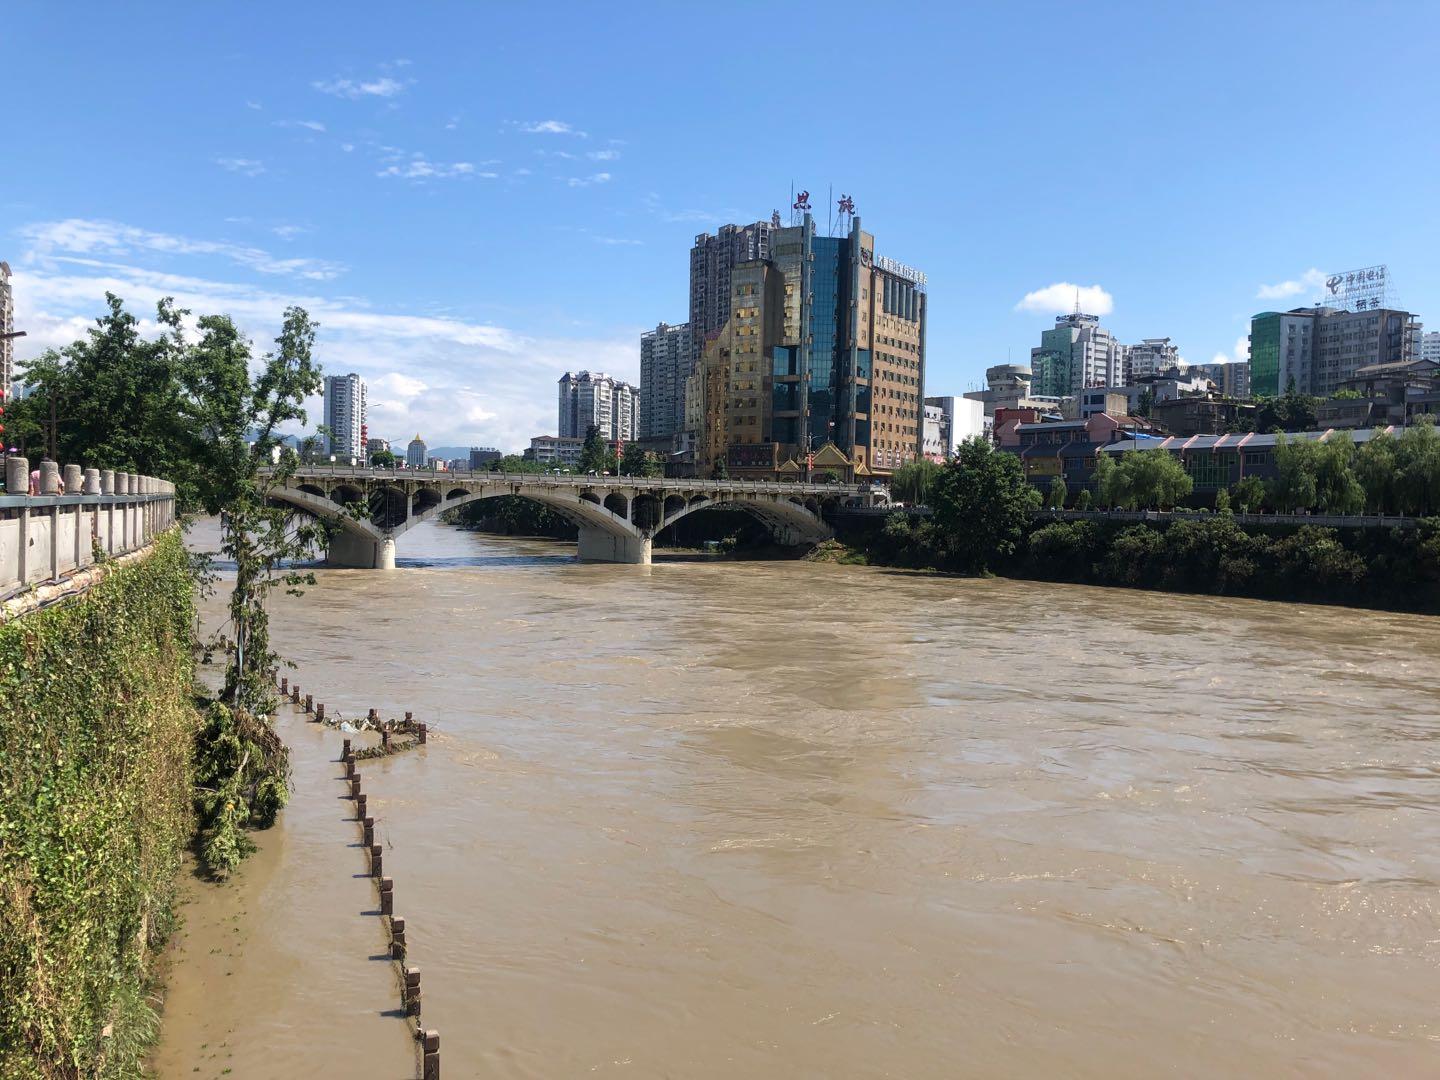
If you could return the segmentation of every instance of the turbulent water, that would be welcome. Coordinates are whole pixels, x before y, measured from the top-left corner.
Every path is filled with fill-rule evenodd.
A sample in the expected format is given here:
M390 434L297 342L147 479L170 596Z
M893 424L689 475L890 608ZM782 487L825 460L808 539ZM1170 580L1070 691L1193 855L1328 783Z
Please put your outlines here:
M574 564L566 547L426 527L405 536L398 572L326 571L305 598L278 602L273 632L305 690L344 714L412 710L435 729L427 749L361 767L416 962L423 969L425 1025L440 1031L445 1076L793 1077L1434 1075L1440 1072L1440 760L1440 703L1435 694L1440 622L1420 617L1005 581L960 580L808 563L657 562L652 568ZM295 748L296 798L234 886L193 888L157 1063L162 1076L408 1076L415 1066L386 963L372 895L333 763L340 736L285 716L281 725Z

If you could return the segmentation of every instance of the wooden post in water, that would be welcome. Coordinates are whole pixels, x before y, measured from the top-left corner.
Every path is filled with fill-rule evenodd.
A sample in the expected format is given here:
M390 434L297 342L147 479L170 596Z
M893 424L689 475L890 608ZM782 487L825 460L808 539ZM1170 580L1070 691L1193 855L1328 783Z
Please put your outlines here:
M427 741L427 726L424 722L417 725L417 730L418 744L425 745Z
M374 818L366 816L362 821L364 846L368 849L374 844Z
M288 677L282 677L280 681L280 688L282 695L288 695L289 691L288 681Z
M367 719L372 723L378 724L379 718L378 709L371 707L368 712Z
M343 740L343 745L341 759L342 762L349 758L351 750L351 741L348 737Z
M373 877L380 878L382 874L383 867L382 862L382 849L380 844L370 844L371 866L371 873Z
M387 729L381 731L381 747L385 754L390 754L390 731Z
M439 1080L440 1075L439 1052L439 1034L432 1030L424 1032L423 1041L423 1063L422 1080Z
M357 771L351 776L351 794L352 798L358 798L361 793L362 774Z
M323 722L325 718L325 707L323 703L318 703L316 706L316 718L317 722Z
M393 915L393 879L386 877L381 877L379 883L380 915Z
M406 953L405 918L391 915L391 959L404 960Z
M291 689L291 700L293 704L298 704L301 699L301 691L299 685L295 684Z
M357 820L363 821L367 820L367 797L363 792L356 800L356 812Z
M304 709L305 713L309 714L314 712L313 694L306 694L304 698Z
M403 1002L406 1015L419 1016L421 1011L421 970L417 967L404 967L404 978Z

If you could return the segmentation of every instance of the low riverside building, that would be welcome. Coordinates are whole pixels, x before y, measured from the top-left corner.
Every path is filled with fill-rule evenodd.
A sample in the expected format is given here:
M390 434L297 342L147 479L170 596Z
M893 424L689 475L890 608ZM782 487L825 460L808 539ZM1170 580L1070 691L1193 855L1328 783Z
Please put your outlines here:
M1255 404L1213 393L1204 393L1184 396L1154 402L1151 408L1151 418L1166 430L1176 435L1219 434L1249 425L1256 411Z
M584 438L574 437L562 437L544 435L531 438L530 446L522 455L523 459L570 468L578 467L584 442Z
M1021 418L1029 411L1016 409L1016 416L998 415L995 435L999 449L1017 454L1027 480L1047 491L1056 476L1063 476L1070 490L1090 485L1098 449L1122 440L1129 441L1146 438L1159 440L1159 432L1153 423L1145 418L1122 414L1096 413L1086 418L1051 421Z
M1418 416L1440 414L1440 362L1423 358L1391 363L1369 365L1358 369L1341 386L1342 396L1330 398L1321 404L1317 413L1317 422L1325 427L1362 428L1408 423Z
M1276 477L1275 449L1280 439L1325 441L1342 434L1334 429L1280 435L1248 433L1215 435L1122 438L1094 448L1094 453L1121 455L1138 450L1163 450L1177 457L1192 477L1195 495L1206 501L1220 490L1228 490L1245 477L1252 476L1268 482ZM1386 426L1344 432L1358 446L1382 434L1400 435L1400 428Z

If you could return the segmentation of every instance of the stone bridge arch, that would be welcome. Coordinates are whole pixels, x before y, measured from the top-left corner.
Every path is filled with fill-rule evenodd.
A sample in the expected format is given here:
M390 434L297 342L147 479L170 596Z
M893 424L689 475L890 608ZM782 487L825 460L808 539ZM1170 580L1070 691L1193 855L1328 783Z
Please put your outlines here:
M377 469L326 470L322 468L303 469L285 485L271 490L271 497L335 525L328 560L343 566L393 568L396 538L445 512L484 499L508 496L527 498L556 512L577 526L581 560L649 563L652 537L697 510L714 507L741 510L762 522L779 544L792 545L818 542L831 534L823 514L845 494L831 489L788 490L774 484L735 482L569 478L562 480L536 475L462 474L413 474Z

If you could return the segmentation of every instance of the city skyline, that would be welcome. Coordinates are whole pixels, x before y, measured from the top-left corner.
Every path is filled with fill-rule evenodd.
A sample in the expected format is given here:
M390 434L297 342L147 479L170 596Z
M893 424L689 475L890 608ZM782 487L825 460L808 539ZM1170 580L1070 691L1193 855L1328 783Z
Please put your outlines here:
M16 83L57 88L12 113L8 152L17 162L0 197L0 254L14 270L18 360L76 339L100 312L107 288L152 323L154 299L169 294L198 313L231 312L264 351L286 303L304 303L321 325L317 354L328 373L358 371L370 386L370 428L389 437L419 427L437 444L521 446L551 426L554 378L585 367L638 383L640 333L688 319L688 252L698 234L788 214L790 184L809 190L821 231L842 194L884 229L882 251L926 270L939 302L930 314L925 395L956 395L981 385L986 367L1025 360L1042 332L1076 302L1127 343L1168 335L1191 364L1242 356L1251 315L1319 300L1326 272L1388 262L1400 303L1424 320L1440 291L1424 179L1433 151L1420 123L1370 107L1388 95L1423 100L1435 87L1422 48L1438 17L1420 5L1401 6L1412 32L1396 43L1347 43L1368 71L1368 95L1327 93L1310 60L1353 9L1325 4L1305 23L1278 12L1234 7L1246 35L1222 33L1226 19L1125 8L1078 18L1052 6L1026 12L920 13L902 40L880 38L870 68L906 71L908 114L855 95L833 109L851 74L786 45L784 28L744 59L666 57L657 44L685 33L698 17L650 7L599 17L576 8L539 27L513 12L484 15L515 49L474 66L432 32L444 25L457 40L478 16L459 9L394 29L382 51L364 28L292 11L293 37L261 49L247 31L258 13L178 11L124 21L104 43L60 34L52 11L19 3L9 26ZM1283 138L1258 138L1268 126L1323 121L1327 131L1363 131L1367 140L1405 139L1407 168L1375 179L1370 162L1336 152L1299 170ZM1072 75L1060 86L1027 77L1026 49L1071 32L1108 43L1127 63ZM1087 174L1032 176L1034 157L1067 137L1104 147L1114 164ZM675 163L670 132L678 122L705 128L715 146L746 134L747 155L712 154L698 170ZM692 91L651 102L644 86L684 63L734 92L726 105ZM806 94L749 84L744 73L771 65L791 56ZM171 66L154 72L127 61L152 47L162 24L177 48ZM939 50L964 38L973 62L958 69ZM114 92L82 102L77 89L99 79ZM109 161L103 190L90 184L98 160ZM853 139L864 127L884 153ZM176 78L194 90L177 101Z

